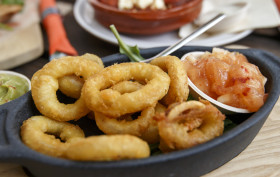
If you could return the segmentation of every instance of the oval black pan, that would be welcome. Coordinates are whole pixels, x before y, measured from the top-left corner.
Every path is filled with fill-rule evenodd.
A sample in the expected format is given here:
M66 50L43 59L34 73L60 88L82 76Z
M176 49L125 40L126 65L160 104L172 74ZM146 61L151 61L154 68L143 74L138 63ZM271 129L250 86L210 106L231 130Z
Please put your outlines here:
M264 51L252 49L247 50L235 50L244 54L248 57L249 61L259 66L261 71L268 79L266 86L266 90L269 94L265 103L259 111L253 114L237 115L231 119L237 120L241 120L238 126L232 129L221 136L201 145L188 149L170 153L153 156L149 158L136 160L129 160L106 162L83 162L73 161L51 157L41 154L30 149L21 142L20 135L20 127L23 121L33 115L40 115L34 106L30 92L15 100L0 106L0 161L20 164L26 167L34 176L41 177L59 177L63 176L72 177L87 177L91 176L96 177L144 177L191 177L203 175L221 166L236 156L249 145L259 131L275 104L278 98L280 90L280 83L278 75L280 71L280 59L273 55ZM101 132L96 130L94 121L84 118L77 122L86 133L86 135L98 134ZM102 58L106 66L110 65L114 63L125 62L129 60L123 55L117 54ZM213 48L205 47L184 47L172 54L180 57L188 52L195 51L211 51ZM153 56L163 50L163 48L154 48L142 50L142 55L145 57Z

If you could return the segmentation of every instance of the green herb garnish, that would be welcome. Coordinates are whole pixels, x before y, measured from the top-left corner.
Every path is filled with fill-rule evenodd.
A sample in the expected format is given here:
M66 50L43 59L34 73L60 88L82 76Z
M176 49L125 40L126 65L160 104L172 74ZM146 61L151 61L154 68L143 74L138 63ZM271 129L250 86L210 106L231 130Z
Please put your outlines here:
M228 131L237 126L238 125L230 120L231 119L226 118L224 121L224 133Z
M6 24L2 23L0 23L0 29L3 29L9 31L13 29L12 27Z
M15 5L13 4L19 5L23 5L24 3L24 1L22 0L0 0L0 4L4 4Z
M110 25L110 28L113 33L118 41L120 49L119 49L121 54L125 54L132 62L140 62L140 61L145 59L140 55L140 51L137 45L136 45L132 47L125 44L121 38L117 30L114 25Z
M187 100L187 101L194 100L196 100L190 93Z
M149 144L150 149L151 153L151 155L157 155L162 153L160 149L159 148L159 143L155 143L153 144Z

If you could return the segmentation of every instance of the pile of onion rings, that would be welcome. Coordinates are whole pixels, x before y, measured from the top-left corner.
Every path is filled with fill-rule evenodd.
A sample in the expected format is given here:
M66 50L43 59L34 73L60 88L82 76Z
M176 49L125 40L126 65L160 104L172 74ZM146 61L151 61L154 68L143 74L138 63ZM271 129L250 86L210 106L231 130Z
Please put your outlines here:
M156 121L152 118L156 113L165 111L165 107L158 102L156 105L148 107L142 110L139 116L135 119L132 119L133 115L128 114L121 116L117 118L111 118L99 112L95 112L95 120L98 127L102 131L107 134L129 134L137 136L141 138L149 143L155 143L159 141L158 129ZM123 81L110 88L115 90L122 94L129 93L133 92L142 88L144 86L137 82L127 81Z
M129 113L133 113L154 105L162 98L165 96L168 90L170 82L170 78L164 71L157 67L149 64L143 63L122 63L110 66L104 69L100 72L86 80L82 90L82 96L87 97L85 101L89 109L95 112L99 112L110 117L116 118ZM121 94L117 91L109 88L122 81L132 80L145 83L145 85L140 89L130 93Z
M21 128L21 134L22 140L26 145L35 150L47 155L75 160L87 161L94 160L99 161L118 160L123 159L144 158L150 156L150 150L148 144L144 141L134 136L128 135L114 135L110 136L106 135L100 136L91 136L86 138L82 129L75 125L71 124L67 122L61 122L54 120L48 118L43 116L34 116L24 121L24 122ZM60 139L56 138L57 135ZM62 142L62 140L66 142Z
M150 149L148 144L160 143L160 149L164 152L188 148L220 135L223 131L223 122L224 116L208 102L190 101L186 102L189 92L186 72L181 61L177 57L169 56L156 58L150 64L144 63L122 63L104 67L101 59L94 55L86 54L78 57L65 57L51 61L33 75L31 82L32 97L37 108L43 116L34 116L25 121L21 128L22 141L32 149L47 155L74 160L85 161L102 161L128 159L145 158L150 156ZM85 137L83 130L67 121L79 119L87 115L96 122L97 127L105 134ZM211 135L207 136L201 133L191 137L189 132L180 139L176 131L181 132L187 129L181 127L182 121L189 131L198 131L204 127L215 130ZM57 90L70 97L78 100L71 104L61 103L57 97ZM191 110L191 115L184 116L184 110ZM178 120L182 118L188 117L187 120ZM60 150L55 151L56 147ZM189 118L194 115L194 118Z

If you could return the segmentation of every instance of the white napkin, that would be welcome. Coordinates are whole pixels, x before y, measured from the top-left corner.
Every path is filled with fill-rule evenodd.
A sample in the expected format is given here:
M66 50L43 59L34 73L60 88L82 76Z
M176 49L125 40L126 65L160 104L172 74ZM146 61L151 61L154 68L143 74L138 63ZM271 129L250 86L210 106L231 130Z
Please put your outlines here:
M280 26L280 16L277 8L275 4L274 0L226 0L228 1L222 0L204 0L201 13L197 21L197 22L201 22L206 21L211 17L212 17L220 12L226 13L229 16L219 23L227 25L232 24L229 28L222 29L221 31L215 30L209 30L208 33L232 33L239 32L247 30L252 30L262 28L270 28ZM241 12L235 14L240 17L234 20L236 21L230 21L233 20L229 18L231 13L235 11L232 7L227 4L239 3L237 2L244 3L249 3L245 10L243 9L244 14L241 16ZM179 37L184 37L188 35L194 31L198 26L194 23L190 23L183 26L179 29Z

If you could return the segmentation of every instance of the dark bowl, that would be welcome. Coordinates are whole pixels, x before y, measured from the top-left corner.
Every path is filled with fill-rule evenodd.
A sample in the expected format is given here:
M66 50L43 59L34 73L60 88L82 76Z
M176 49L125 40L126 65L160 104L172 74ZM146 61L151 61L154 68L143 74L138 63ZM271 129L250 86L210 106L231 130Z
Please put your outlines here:
M209 172L221 166L236 156L248 146L257 134L273 108L279 96L280 88L280 81L278 75L280 71L280 59L272 54L264 51L253 49L247 49L245 50L236 50L246 55L249 61L259 66L261 71L268 79L266 86L266 92L269 94L265 103L258 112L251 114L238 114L229 118L234 121L238 122L238 126L228 131L221 136L210 141L192 148L170 153L157 155L144 159L115 161L107 162L84 162L74 161L47 156L37 152L24 145L20 138L20 127L23 121L31 116L40 114L35 107L30 92L15 100L0 106L0 162L17 163L27 168L35 177L59 177L63 176L72 177L87 177L91 176L98 177L110 177L114 176L121 177L191 177L200 176ZM77 122L85 132L87 136L101 133L97 129L93 120L82 118ZM106 66L116 63L125 62L129 61L126 56L120 54L116 54L102 58ZM211 51L213 48L205 47L183 47L172 54L180 57L186 53L193 51ZM143 57L150 57L162 51L165 48L153 48L142 50Z
M94 9L94 18L101 24L106 27L108 27L112 24L114 24L118 30L118 31L122 33L147 35L163 33L177 29L183 25L188 23L192 21L197 18L201 10L202 4L202 0L187 0L184 4L163 10L143 10L139 11L125 10L120 10L116 7L110 6L101 2L97 0L88 0Z

